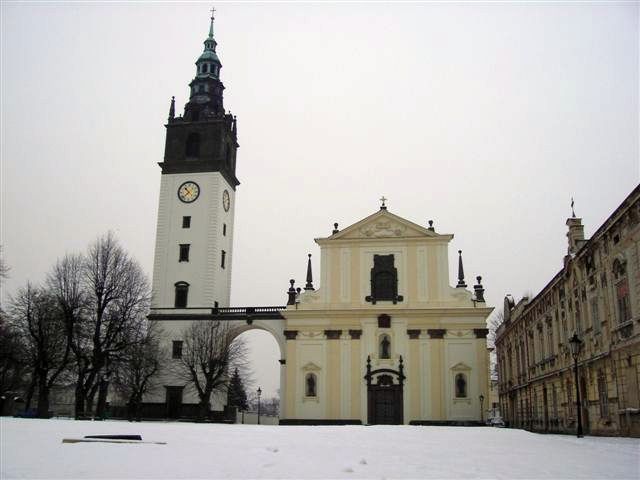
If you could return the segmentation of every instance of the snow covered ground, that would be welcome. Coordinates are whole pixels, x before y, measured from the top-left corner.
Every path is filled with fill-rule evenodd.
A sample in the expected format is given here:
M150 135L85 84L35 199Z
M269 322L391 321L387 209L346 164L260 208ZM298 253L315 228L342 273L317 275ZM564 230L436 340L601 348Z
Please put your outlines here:
M101 422L2 418L0 422L1 436L0 478L142 478L146 479L185 478L527 478L640 479L640 443L639 439L588 437L580 439L569 436L535 434L517 430L489 428L386 426L302 427L292 426L224 425L152 422L136 424L116 421ZM79 438L91 434L118 434L141 434L146 441L166 441L167 445L90 443L62 444L62 438Z

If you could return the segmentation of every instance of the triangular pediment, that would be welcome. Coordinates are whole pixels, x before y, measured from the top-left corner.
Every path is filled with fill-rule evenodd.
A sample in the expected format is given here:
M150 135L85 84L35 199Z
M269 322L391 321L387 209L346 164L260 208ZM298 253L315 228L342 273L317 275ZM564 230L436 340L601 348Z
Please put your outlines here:
M302 369L305 371L318 371L322 369L319 366L312 362L309 362L303 366Z
M398 238L435 237L441 236L436 233L428 229L382 209L377 212L334 234L326 240L359 239Z
M462 362L460 362L451 367L451 370L459 371L464 370L471 370L471 367Z

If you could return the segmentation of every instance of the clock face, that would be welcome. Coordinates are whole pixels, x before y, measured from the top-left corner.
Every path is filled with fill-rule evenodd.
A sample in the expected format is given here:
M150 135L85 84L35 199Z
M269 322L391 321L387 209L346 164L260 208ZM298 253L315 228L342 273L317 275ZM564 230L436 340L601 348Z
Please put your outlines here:
M198 197L200 192L200 188L195 182L191 181L187 181L180 186L178 190L178 196L181 201L187 203L191 203L195 201Z
M228 212L230 208L230 197L228 191L225 189L223 192L222 203L223 201L223 206L224 210Z

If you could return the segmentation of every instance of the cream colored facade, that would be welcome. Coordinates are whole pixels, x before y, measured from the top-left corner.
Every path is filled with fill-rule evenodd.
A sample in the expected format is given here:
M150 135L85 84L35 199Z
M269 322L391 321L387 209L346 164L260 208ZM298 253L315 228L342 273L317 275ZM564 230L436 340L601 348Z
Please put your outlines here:
M475 285L475 294L463 287L451 287L449 281L448 246L454 235L441 234L408 221L381 208L378 212L341 231L336 231L329 237L315 239L321 250L321 289L302 291L283 313L285 346L281 399L281 423L335 422L348 423L472 422L481 420L480 395L489 398L489 359L486 341L486 319L492 310L484 305L482 285ZM397 283L396 299L371 301L374 265L380 256L393 261ZM365 379L368 358L372 372L370 386ZM385 389L395 392L388 396Z
M564 266L551 280L545 288L532 299L524 298L516 303L509 297L505 299L504 322L497 331L496 340L501 411L506 422L511 426L541 431L575 433L577 425L576 386L568 341L575 331L584 344L579 359L579 384L584 434L640 436L640 245L640 186L636 188L588 241L584 236L581 219L573 217L567 220L568 253L564 259Z

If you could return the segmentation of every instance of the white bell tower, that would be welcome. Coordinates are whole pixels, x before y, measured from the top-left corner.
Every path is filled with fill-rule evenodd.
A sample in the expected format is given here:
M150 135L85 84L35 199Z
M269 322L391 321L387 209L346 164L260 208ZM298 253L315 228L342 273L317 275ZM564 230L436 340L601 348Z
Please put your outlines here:
M235 190L239 183L235 175L236 165L237 135L236 118L224 110L223 101L224 86L220 79L221 63L216 53L217 44L214 38L212 17L208 36L204 42L204 50L196 62L196 75L189 85L191 94L182 115L175 116L175 99L172 98L166 130L166 139L164 161L159 164L162 170L155 250L150 320L179 320L204 318L215 306L229 307L234 224Z

